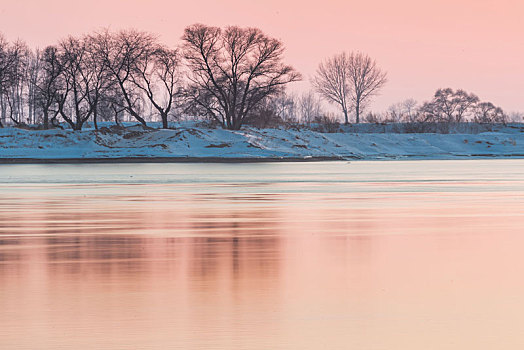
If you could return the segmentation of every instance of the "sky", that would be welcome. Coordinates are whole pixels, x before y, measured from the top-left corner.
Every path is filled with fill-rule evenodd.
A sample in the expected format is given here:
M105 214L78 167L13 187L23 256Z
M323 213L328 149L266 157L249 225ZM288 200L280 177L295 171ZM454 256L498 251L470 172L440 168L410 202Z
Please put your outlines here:
M80 34L106 27L113 29L133 28L157 33L165 44L172 46L179 44L183 29L194 22L220 26L233 25L258 27L271 36L282 40L286 47L285 60L303 74L304 80L290 89L301 92L310 88L309 81L322 59L344 51L361 51L376 59L378 65L388 72L388 83L370 106L372 110L381 111L393 103L412 97L420 102L431 99L435 89L447 87L464 89L498 105L508 111L524 111L524 0L518 0L324 0L320 1L294 0L188 0L90 0L83 2L71 0L0 0L0 30L8 40L23 39L33 48L55 43L68 34Z

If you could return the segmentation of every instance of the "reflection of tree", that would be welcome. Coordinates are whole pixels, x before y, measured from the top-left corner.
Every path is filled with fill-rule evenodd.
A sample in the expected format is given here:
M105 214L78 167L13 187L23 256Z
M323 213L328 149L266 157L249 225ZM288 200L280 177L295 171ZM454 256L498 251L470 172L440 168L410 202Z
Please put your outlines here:
M5 251L0 245L1 278L24 277L29 281L38 275L44 283L51 283L61 289L75 284L81 288L98 288L105 291L119 290L126 293L130 290L141 289L169 290L175 295L184 295L197 291L214 294L220 292L234 299L237 292L276 289L281 271L282 208L268 204L281 199L271 195L218 193L208 195L150 191L145 194L133 192L133 188L124 196L116 196L109 192L105 195L75 195L79 189L83 194L84 188L70 187L68 196L43 194L25 202L23 209L8 214L0 211L0 218L6 218L0 224L0 234L13 234L12 228L24 238L10 241L16 248ZM199 293L190 297L199 298Z
M13 261L21 261L23 258L22 252L18 249L12 249L13 246L18 246L23 243L20 239L14 238L2 238L0 241L0 275L2 275L2 270L8 270L13 269L6 264Z
M190 280L207 281L209 286L221 279L268 279L277 273L280 251L278 233L278 224L274 219L276 213L260 210L234 210L228 214L172 210L167 209L151 215L149 211L137 212L58 212L54 211L43 213L40 220L50 226L37 228L38 238L27 237L22 240L10 239L9 244L18 246L16 250L5 251L0 248L0 260L9 262L22 261L30 255L39 259L31 261L45 265L54 273L86 275L110 275L117 272L145 276L156 269L171 271L173 266L185 266L184 270L177 269L177 273L182 273ZM34 222L28 217L19 217L18 230L27 233ZM159 232L163 235L149 234Z
M190 245L192 256L190 260L192 264L191 269L195 278L202 279L216 279L226 275L231 275L235 280L249 278L253 279L262 278L269 278L277 274L280 251L280 241L277 224L270 219L275 217L275 213L253 210L240 210L228 214L226 218L219 214L198 214L192 218L196 231L200 231L203 225L213 230L218 237L211 237L195 238Z

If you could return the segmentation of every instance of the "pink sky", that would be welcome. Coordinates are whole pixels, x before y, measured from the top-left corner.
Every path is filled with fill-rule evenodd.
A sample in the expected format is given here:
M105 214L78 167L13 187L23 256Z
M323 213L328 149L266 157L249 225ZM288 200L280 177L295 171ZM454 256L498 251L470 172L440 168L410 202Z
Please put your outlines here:
M157 33L166 44L176 46L185 26L197 22L221 26L229 24L259 27L272 36L282 39L287 47L286 60L304 74L305 81L297 84L294 89L301 90L309 88L308 80L321 60L330 55L344 51L360 50L372 56L389 75L389 82L371 107L375 110L383 110L392 103L411 97L421 101L429 99L438 87L462 88L475 93L482 99L492 101L508 111L524 110L524 0L394 0L326 0L313 2L277 0L193 0L184 2L173 0L89 0L84 2L71 0L0 0L0 31L10 40L23 38L29 45L43 47L70 33L79 34L104 27L116 29L133 27Z

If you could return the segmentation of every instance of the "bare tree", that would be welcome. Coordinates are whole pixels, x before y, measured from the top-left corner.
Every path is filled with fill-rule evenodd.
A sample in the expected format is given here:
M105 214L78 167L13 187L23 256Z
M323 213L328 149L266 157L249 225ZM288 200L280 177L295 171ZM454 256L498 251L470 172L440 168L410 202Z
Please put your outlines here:
M8 85L10 81L9 76L10 75L11 63L9 52L9 44L0 32L0 107L1 111L0 120L0 127L3 127L5 122L6 116L6 110L7 108L5 98L5 94L7 90Z
M109 70L105 61L105 56L101 53L96 44L96 39L92 36L84 36L83 40L86 46L86 53L84 61L84 66L86 71L89 76L89 84L87 97L87 101L92 112L95 129L98 129L99 104L106 91L116 84L114 77Z
M16 125L35 122L36 118L35 114L36 110L36 83L40 69L39 51L32 52L23 41L18 40L10 44L0 34L0 127L3 126L3 122L7 117Z
M283 64L282 59L284 47L281 41L267 36L258 28L243 28L232 26L221 29L200 24L196 24L186 28L183 36L184 44L184 53L190 72L189 76L190 84L187 90L188 96L193 104L197 106L208 116L218 121L225 128L238 130L250 115L253 110L266 98L282 92L285 85L301 78L300 74L290 66Z
M13 96L19 81L21 72L20 66L21 60L21 45L11 44L0 34L0 106L1 110L0 121L0 127L2 127L9 115L9 117L13 122L18 123L17 118L13 116L15 113L15 99Z
M497 107L490 102L482 102L477 104L474 113L474 117L473 121L479 123L491 124L494 123L505 123L507 119L506 115L500 107Z
M408 99L392 105L388 108L387 115L387 121L396 123L403 122L412 122L416 121L417 115L417 101L413 99Z
M61 41L59 46L60 54L60 62L62 66L62 75L64 83L61 90L58 95L58 109L61 116L71 127L75 131L82 129L84 123L92 116L96 106L96 90L99 83L96 70L92 69L89 62L88 42L82 38L76 38L71 36L66 39Z
M432 101L424 103L421 107L421 111L424 116L424 121L427 121L443 123L457 123L462 122L468 119L472 119L472 114L479 99L476 95L468 93L460 89L455 91L450 88L437 90Z
M351 93L352 100L355 112L356 123L360 123L360 116L365 105L369 102L371 98L377 94L387 81L387 74L378 67L375 61L366 55L359 52L357 53L351 53L348 57L348 77L352 86Z
M179 66L179 56L178 51L169 49L160 45L151 46L152 51L139 60L136 60L130 78L137 88L145 94L150 102L160 115L162 122L162 128L168 128L168 116L172 109L176 95L180 93L178 86L180 81Z
M348 111L351 106L354 110L356 123L360 123L360 116L364 108L371 98L377 94L387 81L387 74L378 67L375 61L368 56L359 52L348 54L344 52L328 59L320 64L313 82L315 88L326 100L340 105L344 114L345 124L349 124Z
M257 128L261 128L276 127L283 124L283 120L277 112L277 110L274 99L270 97L264 99L251 111L250 116L244 123L244 125L249 125ZM214 123L217 121L213 119Z
M300 120L305 123L309 124L318 119L323 114L320 102L313 92L309 91L301 95L298 101L298 111L300 116Z
M280 92L282 93L264 99L251 113L252 117L247 120L247 123L256 127L264 128L270 126L277 126L286 123L292 123L297 121L297 99L294 94L289 94L285 91Z
M2 95L2 111L3 119L8 115L12 122L18 125L24 123L24 90L27 80L27 69L29 50L27 46L24 42L18 40L11 44L3 41L3 47L0 59L0 92Z
M40 58L40 72L37 76L35 87L35 103L41 110L43 114L43 124L45 129L49 129L49 120L55 120L59 113L57 106L53 111L52 107L56 105L59 97L58 95L61 89L60 84L63 83L63 79L60 79L63 67L62 66L58 56L58 48L54 46L47 46L42 52ZM51 112L52 114L50 119Z
M272 98L275 110L275 112L283 121L288 122L297 122L297 103L298 105L296 94L290 93L284 91L277 95Z
M375 124L381 123L386 121L384 114L380 113L369 112L365 115L364 120L366 123Z
M99 106L100 114L104 116L106 121L112 117L116 125L120 125L120 120L126 111L126 104L125 99L121 91L120 87L116 84L112 84L101 94Z
M27 115L27 119L28 123L33 124L37 123L37 108L39 107L37 101L37 86L39 78L42 72L41 59L42 51L38 49L33 51L28 49L28 53L26 57L27 62L26 65L26 80L25 85Z
M513 122L516 123L520 122L524 122L524 114L523 112L513 111L508 114L507 118L509 122Z
M351 105L351 89L348 66L349 58L345 52L326 59L324 62L320 63L315 76L312 81L312 83L316 91L325 99L329 102L337 104L340 106L344 115L344 120L345 124L349 124L348 112Z
M475 105L479 102L479 98L473 94L469 94L465 91L460 89L455 91L452 89L449 88L445 89L439 89L435 92L435 96L431 102L435 121L439 122L458 123L464 121L470 117L474 109Z
M146 121L140 114L140 110L142 103L140 92L133 80L133 74L137 72L137 67L143 66L143 62L156 49L156 37L148 33L134 30L122 31L114 34L106 30L93 36L92 42L101 56L105 66L114 80L116 85L120 88L121 95L124 103L121 107L128 113L142 124L147 125Z

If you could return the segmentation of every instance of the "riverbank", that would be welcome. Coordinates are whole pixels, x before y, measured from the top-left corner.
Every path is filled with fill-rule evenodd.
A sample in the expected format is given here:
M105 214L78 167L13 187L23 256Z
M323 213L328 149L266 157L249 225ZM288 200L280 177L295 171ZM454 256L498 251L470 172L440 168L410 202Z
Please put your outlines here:
M351 130L334 133L326 133L304 128L279 128L267 129L247 128L237 131L209 128L198 126L194 123L178 123L171 129L145 128L141 126L112 127L108 126L97 130L89 129L77 132L69 130L29 130L14 128L0 129L0 163L48 163L153 162L249 162L353 160L402 159L522 158L524 158L524 125L520 124L499 127L491 131L446 133L409 133L381 132L368 126L367 132L355 132Z
M320 162L325 161L348 160L347 158L335 157L310 157L298 158L294 157L270 158L234 158L212 157L120 157L122 158L115 157L113 158L28 158L0 158L0 164L60 164L91 163L95 164L100 163L250 163L273 162Z

